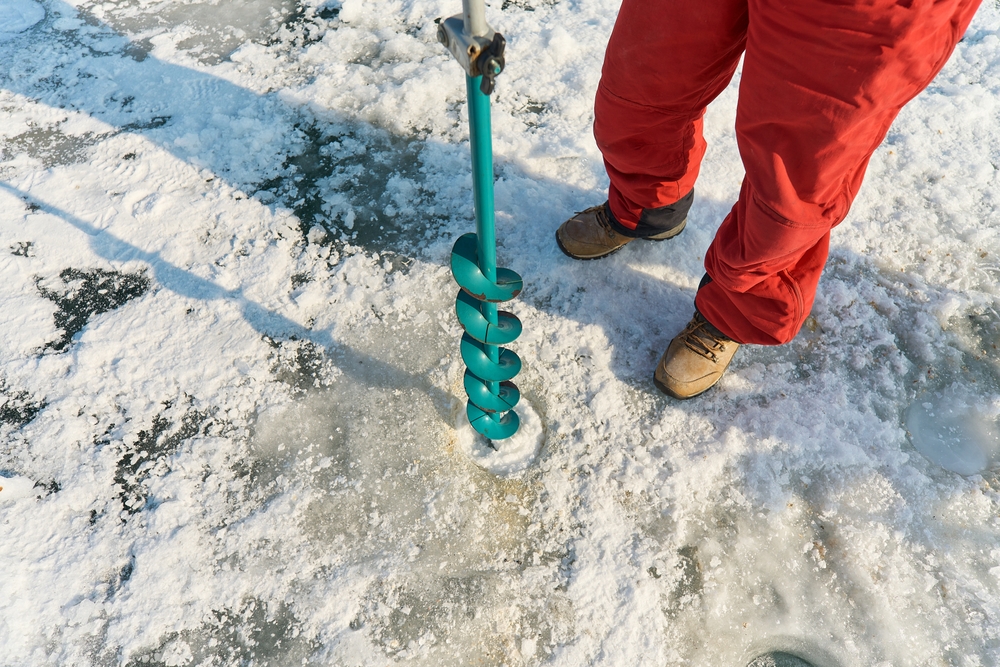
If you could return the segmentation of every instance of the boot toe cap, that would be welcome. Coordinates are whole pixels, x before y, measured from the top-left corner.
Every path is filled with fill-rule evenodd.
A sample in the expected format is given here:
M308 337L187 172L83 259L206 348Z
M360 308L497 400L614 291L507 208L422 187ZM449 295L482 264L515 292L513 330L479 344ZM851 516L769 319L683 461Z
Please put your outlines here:
M595 234L595 230L585 223L574 218L566 222L557 230L556 235L557 242L564 253L571 257L579 259L588 259L602 257L612 253L621 248L625 243L609 243L609 239L603 238Z
M664 393L681 400L697 396L711 388L721 379L735 351L735 346L725 359L717 360L709 359L690 350L678 339L674 339L661 358L654 373L654 383Z

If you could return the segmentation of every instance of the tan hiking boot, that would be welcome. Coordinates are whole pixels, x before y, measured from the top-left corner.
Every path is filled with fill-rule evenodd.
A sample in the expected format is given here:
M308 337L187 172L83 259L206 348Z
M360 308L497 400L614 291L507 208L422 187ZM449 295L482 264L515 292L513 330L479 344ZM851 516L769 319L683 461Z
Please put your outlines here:
M720 380L740 345L727 337L696 312L684 330L673 339L661 359L654 373L654 383L662 392L679 399L693 398L706 391Z
M578 213L561 225L556 233L557 242L561 250L569 257L584 260L601 258L612 254L630 242L640 238L659 241L674 237L682 231L686 223L686 218L672 228L661 233L645 237L633 237L620 233L614 227L605 203Z

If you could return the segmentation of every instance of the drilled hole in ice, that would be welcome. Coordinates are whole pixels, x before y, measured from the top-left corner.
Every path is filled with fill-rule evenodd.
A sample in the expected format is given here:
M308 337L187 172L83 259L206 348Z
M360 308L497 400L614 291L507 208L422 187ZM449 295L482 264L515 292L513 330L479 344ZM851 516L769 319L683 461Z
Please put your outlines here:
M759 656L749 663L747 667L813 667L810 663L794 655L785 652L775 651Z
M523 397L514 410L520 418L520 426L515 435L507 439L489 442L474 430L468 420L464 403L458 413L456 420L457 442L459 450L481 467L497 475L510 475L523 471L535 461L544 439L544 428L540 416Z

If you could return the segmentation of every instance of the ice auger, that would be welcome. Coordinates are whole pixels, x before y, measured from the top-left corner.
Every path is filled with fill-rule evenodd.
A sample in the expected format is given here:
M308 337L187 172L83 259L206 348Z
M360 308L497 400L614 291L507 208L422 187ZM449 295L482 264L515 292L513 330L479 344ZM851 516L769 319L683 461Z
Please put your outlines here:
M463 0L463 13L439 22L438 37L465 69L469 112L476 232L462 235L454 245L451 257L452 272L461 289L456 300L457 316L465 331L461 343L461 354L467 368L463 385L469 397L466 414L475 430L490 440L508 439L518 431L519 419L513 409L520 399L520 392L511 380L521 369L521 360L513 351L500 347L515 340L522 331L521 321L512 313L498 310L497 304L516 298L523 286L523 280L515 271L496 267L496 252L490 108L489 96L504 65L505 39L485 22L485 0Z

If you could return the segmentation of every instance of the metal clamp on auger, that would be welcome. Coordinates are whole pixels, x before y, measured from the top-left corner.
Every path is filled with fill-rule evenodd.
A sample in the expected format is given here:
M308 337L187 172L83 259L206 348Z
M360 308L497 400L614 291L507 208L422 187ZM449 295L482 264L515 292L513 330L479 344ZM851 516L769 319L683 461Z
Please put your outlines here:
M489 96L504 65L505 39L485 23L485 5L483 0L463 0L463 14L447 18L439 24L438 38L454 55L466 72L469 110L476 231L460 237L453 247L451 261L453 276L461 288L456 301L456 314L465 331L460 346L462 358L467 368L463 384L469 399L466 410L470 422L475 430L490 440L510 438L519 429L519 417L513 409L520 399L520 392L510 380L520 371L521 361L513 351L499 347L515 340L521 332L521 323L514 314L498 310L497 304L513 299L522 290L522 280L514 271L496 266L496 253L493 169Z
M506 41L500 33L495 33L490 46L483 50L475 62L483 78L480 87L483 94L490 95L494 89L496 77L502 72L505 64L504 56Z
M438 39L455 57L470 77L483 77L479 88L484 95L490 95L494 89L496 77L501 73L505 65L504 55L506 42L503 36L492 29L485 21L482 9L483 3L470 2L466 1L464 13L443 19L438 26Z

